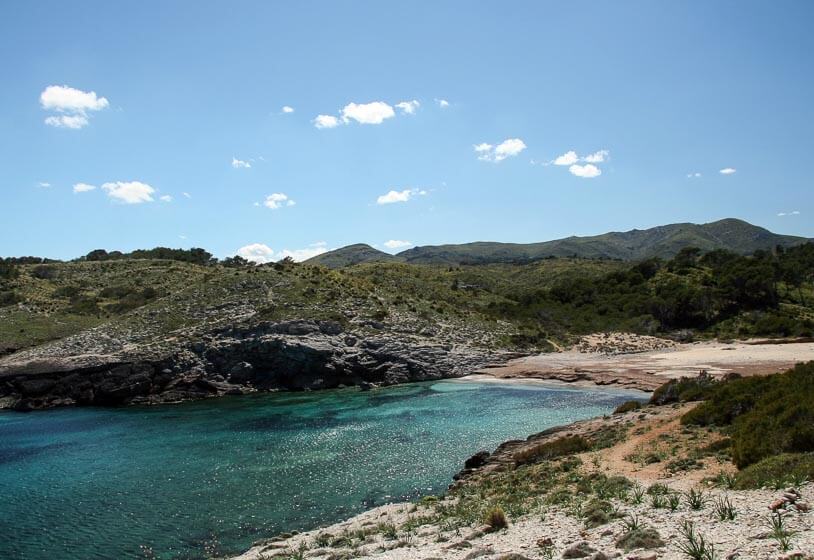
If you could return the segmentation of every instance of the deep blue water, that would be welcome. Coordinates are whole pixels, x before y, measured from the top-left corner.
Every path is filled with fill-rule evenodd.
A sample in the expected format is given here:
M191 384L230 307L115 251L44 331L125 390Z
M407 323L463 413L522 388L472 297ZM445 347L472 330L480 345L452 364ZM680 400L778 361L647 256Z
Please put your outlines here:
M213 555L242 552L256 539L293 529L304 530L339 520L376 505L443 491L466 458L480 449L491 449L506 439L523 437L549 427L606 413L635 394L597 390L576 390L447 381L406 385L367 392L350 389L304 393L283 393L224 398L169 406L113 409L72 408L27 414L0 412L0 559L12 559L205 558Z

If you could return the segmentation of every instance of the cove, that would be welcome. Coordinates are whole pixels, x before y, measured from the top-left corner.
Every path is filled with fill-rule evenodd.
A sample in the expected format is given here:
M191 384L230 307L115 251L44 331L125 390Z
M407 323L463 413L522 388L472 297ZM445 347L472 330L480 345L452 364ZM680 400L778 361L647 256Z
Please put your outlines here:
M200 559L243 552L257 539L292 530L306 530L343 519L377 505L443 492L466 458L481 449L492 449L506 439L521 438L547 428L607 413L623 401L643 397L643 393L592 389L555 388L529 385L441 381L396 386L368 392L350 389L300 393L278 393L224 398L155 407L57 409L30 414L0 413L0 558L76 560L114 558Z

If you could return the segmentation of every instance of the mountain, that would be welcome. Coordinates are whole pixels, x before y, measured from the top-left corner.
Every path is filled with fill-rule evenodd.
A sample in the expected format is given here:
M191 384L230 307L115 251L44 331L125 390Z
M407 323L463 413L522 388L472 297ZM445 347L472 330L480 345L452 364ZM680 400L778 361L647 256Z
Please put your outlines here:
M717 249L725 249L741 254L750 254L759 249L769 250L778 245L786 247L806 242L807 238L777 234L739 219L729 218L705 224L682 223L666 225L642 230L635 229L625 232L612 232L600 235L581 237L573 236L557 240L526 244L491 242L477 242L462 244L414 247L389 258L404 262L418 264L474 264L524 262L542 259L548 257L568 257L634 260L652 257L670 258L684 247L693 246L706 251ZM345 259L329 260L340 264L330 264L312 259L312 263L324 264L328 266L344 266ZM354 245L318 257L327 257L359 246Z
M337 268L361 263L372 262L384 262L396 260L394 256L376 249L369 245L360 243L347 246L315 256L307 261L310 264L317 264L332 268Z

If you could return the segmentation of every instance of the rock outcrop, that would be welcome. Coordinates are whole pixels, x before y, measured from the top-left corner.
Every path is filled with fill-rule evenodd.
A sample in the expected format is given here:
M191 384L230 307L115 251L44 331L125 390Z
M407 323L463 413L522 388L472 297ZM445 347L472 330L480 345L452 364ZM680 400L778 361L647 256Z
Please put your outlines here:
M260 322L246 327L235 327L214 331L191 343L184 343L156 355L144 349L126 349L108 354L88 354L61 356L10 356L0 361L0 408L27 410L70 405L112 405L161 403L256 391L324 389L350 385L368 387L461 376L485 366L502 362L517 355L491 352L434 340L432 344L383 330L365 336L345 331L339 323L328 321Z

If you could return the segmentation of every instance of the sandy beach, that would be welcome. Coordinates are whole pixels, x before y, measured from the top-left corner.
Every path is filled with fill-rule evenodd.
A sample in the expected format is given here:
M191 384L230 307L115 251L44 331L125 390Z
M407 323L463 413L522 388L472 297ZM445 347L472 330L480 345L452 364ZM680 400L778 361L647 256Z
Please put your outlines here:
M709 341L681 344L667 340L619 333L593 336L584 338L573 348L560 352L528 356L509 361L504 365L480 370L462 379L483 382L490 378L504 380L518 379L551 381L582 386L614 386L651 391L670 378L695 375L703 369L715 377L734 372L743 375L766 375L787 369L797 363L814 360L814 341L749 340L732 342Z

